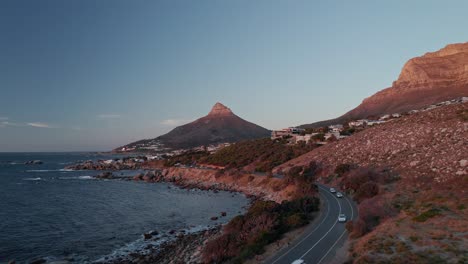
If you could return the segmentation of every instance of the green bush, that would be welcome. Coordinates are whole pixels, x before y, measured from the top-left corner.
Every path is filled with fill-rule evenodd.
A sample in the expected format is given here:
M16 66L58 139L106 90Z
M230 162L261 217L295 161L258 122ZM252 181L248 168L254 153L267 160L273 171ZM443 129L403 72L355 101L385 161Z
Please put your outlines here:
M270 171L275 167L286 162L287 161L306 153L317 147L315 144L304 144L288 145L286 139L276 140L272 140L268 138L251 140L236 143L222 149L212 155L200 157L198 161L200 163L205 163L233 168L241 168L255 162L255 171L260 172L266 172Z
M413 217L413 220L419 222L424 222L431 218L432 218L441 214L441 210L436 208L432 208L424 212L417 216Z

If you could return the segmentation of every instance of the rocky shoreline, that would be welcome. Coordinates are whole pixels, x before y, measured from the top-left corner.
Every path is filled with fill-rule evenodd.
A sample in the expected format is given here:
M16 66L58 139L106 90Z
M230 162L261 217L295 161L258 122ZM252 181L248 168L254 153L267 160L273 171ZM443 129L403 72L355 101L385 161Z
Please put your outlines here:
M243 173L236 171L228 171L206 170L195 168L189 168L171 167L163 169L154 169L132 176L125 177L116 175L112 171L106 171L93 177L97 179L111 179L152 183L156 183L160 182L173 184L184 189L198 189L216 192L221 191L240 192L247 196L253 203L256 199L269 200L279 203L285 200L293 199L296 189L295 185L286 184L282 179L274 178ZM97 263L137 263L141 264L150 263L202 263L200 258L201 251L206 243L210 240L215 238L221 234L221 225L219 224L214 228L204 231L189 233L173 231L170 235L175 235L175 239L171 239L155 247L148 247L145 251L132 253L124 258L110 259L101 261ZM220 218L226 216L225 212L220 212L219 216L208 216L214 223ZM159 235L155 237L151 234L143 234L145 239L159 239Z
M206 190L216 192L221 191L240 192L246 195L252 202L258 199L271 200L279 203L284 200L292 199L294 197L287 194L294 193L294 187L282 185L283 180L264 176L254 176L247 174L241 174L237 172L223 172L211 170L205 170L194 168L188 168L170 167L172 168L150 170L143 173L139 173L132 177L123 177L115 175L110 171L102 173L94 177L97 179L116 179L141 182L154 183L162 182L174 184L180 188L187 189L195 189ZM190 233L177 233L176 239L168 241L155 248L150 248L145 252L137 252L130 254L128 257L100 262L113 264L118 263L137 263L141 264L152 263L202 263L200 256L202 250L207 242L221 235L221 225L217 225L215 228L205 231ZM218 218L226 216L225 212L220 212L219 216L208 216L214 223Z
M135 263L139 264L160 263L166 264L170 263L174 264L191 263L201 263L201 250L207 241L218 236L221 229L221 225L217 225L217 226L203 230L192 232L184 230L178 231L172 230L162 236L158 234L154 237L149 233L144 235L145 240L150 240L157 241L166 238L165 241L158 245L148 244L143 250L131 253L125 256L120 256L113 258L109 258L107 257L102 260L96 261L97 264L126 264ZM168 236L172 236L172 238L168 238Z

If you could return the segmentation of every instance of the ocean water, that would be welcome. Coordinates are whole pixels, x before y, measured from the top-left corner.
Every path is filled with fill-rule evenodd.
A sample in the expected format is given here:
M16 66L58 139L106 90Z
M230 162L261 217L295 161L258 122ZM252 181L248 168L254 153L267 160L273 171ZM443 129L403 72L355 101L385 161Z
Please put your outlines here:
M226 211L228 215L215 222L226 222L243 210L248 204L248 199L240 194L180 189L172 185L163 183L148 183L118 180L95 180L91 176L101 173L97 171L71 171L63 170L64 166L80 160L99 159L106 159L111 157L88 153L0 153L0 262L6 262L13 259L19 262L28 262L36 258L45 258L51 261L65 259L75 263L91 262L107 256L119 255L146 246L141 234L154 230L163 233L173 229L198 229L213 225L214 221L210 220L210 216L219 216L221 211ZM41 160L45 164L37 165L23 165L28 160ZM138 172L122 171L123 175L133 175Z

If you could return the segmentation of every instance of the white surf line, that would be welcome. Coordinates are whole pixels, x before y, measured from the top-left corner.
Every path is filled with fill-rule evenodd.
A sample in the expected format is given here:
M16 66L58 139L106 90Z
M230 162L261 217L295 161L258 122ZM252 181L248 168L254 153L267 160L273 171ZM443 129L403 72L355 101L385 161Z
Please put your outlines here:
M330 205L327 201L327 213L326 215L318 226L315 227L311 232L292 247L289 249L284 253L277 258L276 259L275 261L271 262L271 264L273 264L280 260L283 257L303 242L317 230L324 222L327 218L330 212ZM319 216L321 216L323 212L321 212ZM321 195L325 197L325 195L321 194ZM317 186L319 187L318 184Z
M336 225L338 221L335 221L335 223L320 239L308 250L298 259L300 259L304 258L311 250L327 236ZM341 204L340 204L338 199L333 195L332 195L337 202L339 206L339 214L341 214Z
M339 238L338 238L332 246L326 253L319 261L317 264L320 264L331 251L341 239L342 237L346 232L346 231L347 230L343 231ZM347 197L345 198L349 205L351 209L351 220L353 220L354 214L354 210L352 205L349 201Z

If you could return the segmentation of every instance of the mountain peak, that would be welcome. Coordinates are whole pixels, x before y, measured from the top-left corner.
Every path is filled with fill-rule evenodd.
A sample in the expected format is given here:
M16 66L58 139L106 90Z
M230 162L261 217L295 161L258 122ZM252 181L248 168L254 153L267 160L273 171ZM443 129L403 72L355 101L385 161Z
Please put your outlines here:
M208 115L209 116L220 116L233 115L232 111L227 107L221 103L217 102L212 108Z

